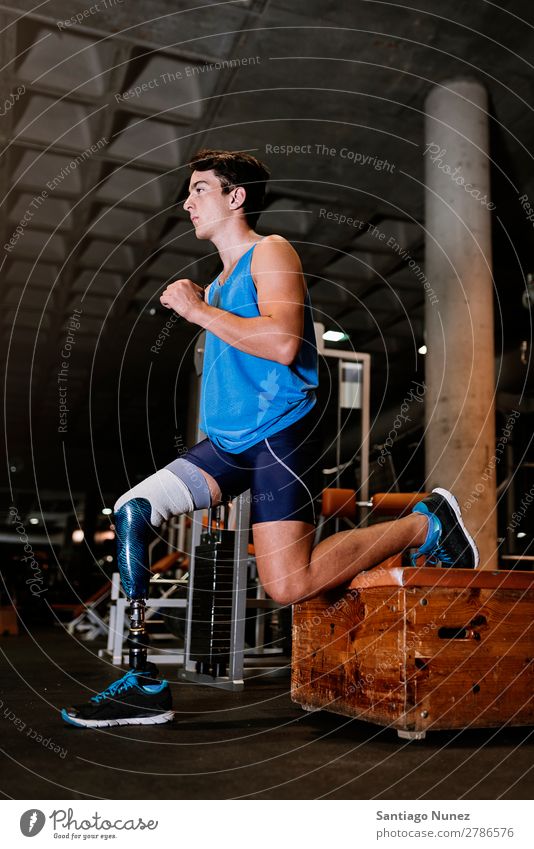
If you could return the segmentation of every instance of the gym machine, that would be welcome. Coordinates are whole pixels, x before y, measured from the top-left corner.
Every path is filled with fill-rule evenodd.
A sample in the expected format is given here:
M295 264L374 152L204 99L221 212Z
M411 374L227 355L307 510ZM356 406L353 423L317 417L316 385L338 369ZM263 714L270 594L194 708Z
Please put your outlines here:
M362 509L360 515L360 526L366 526L369 501L369 456L370 434L370 381L371 355L349 350L332 349L325 346L323 336L325 327L322 323L316 322L315 329L318 354L328 365L331 375L337 412L336 422L335 447L335 467L323 469L324 476L331 476L327 486L342 487L341 481L344 472L354 465L357 456L359 462L357 493L358 497L358 504ZM336 532L340 525L336 519ZM357 435L354 439L355 428Z

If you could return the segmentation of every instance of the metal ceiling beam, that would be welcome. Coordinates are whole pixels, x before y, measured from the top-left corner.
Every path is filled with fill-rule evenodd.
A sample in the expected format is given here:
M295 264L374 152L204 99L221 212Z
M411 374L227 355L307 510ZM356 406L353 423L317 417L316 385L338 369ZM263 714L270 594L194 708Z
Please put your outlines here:
M95 14L85 14L92 5L85 0L49 0L35 12L35 0L17 0L17 5L0 2L0 10L15 20L28 20L56 28L58 23L81 16L81 23L69 25L66 31L99 39L103 41L111 39L131 47L140 47L152 53L164 50L167 54L193 62L215 63L221 60L221 53L191 47L190 42L211 46L217 43L209 31L198 31L198 36L184 39L184 21L187 14L201 13L205 11L198 0L197 5L189 8L176 9L176 2L171 13L165 0L149 0L141 2L112 5L112 0L108 0L113 17L113 29L95 26ZM241 30L245 19L256 19L261 15L265 1L248 6L229 2L222 4L228 31ZM142 29L142 35L135 34Z

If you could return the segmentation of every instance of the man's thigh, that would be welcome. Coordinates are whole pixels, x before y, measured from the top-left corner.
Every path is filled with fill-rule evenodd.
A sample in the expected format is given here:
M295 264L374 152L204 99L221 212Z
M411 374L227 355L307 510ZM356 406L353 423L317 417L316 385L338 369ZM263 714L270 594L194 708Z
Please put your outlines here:
M251 480L251 470L249 465L245 463L242 456L228 453L216 448L208 439L204 439L186 452L180 457L196 466L206 479L210 490L213 506L223 499L229 499L249 489Z
M316 416L308 416L283 430L261 441L248 452L253 469L251 487L251 524L280 521L315 524L316 520L316 502L321 490L321 480L318 465L319 455L316 440L309 432Z

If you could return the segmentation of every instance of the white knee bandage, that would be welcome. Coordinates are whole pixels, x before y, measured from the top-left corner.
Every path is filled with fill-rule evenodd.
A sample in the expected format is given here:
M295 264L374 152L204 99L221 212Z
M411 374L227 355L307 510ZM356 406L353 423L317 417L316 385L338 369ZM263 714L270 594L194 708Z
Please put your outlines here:
M127 501L137 498L143 498L149 501L151 508L151 524L158 527L172 516L190 512L194 509L194 503L190 491L180 478L167 469L162 469L153 474L121 496L113 507L116 513Z

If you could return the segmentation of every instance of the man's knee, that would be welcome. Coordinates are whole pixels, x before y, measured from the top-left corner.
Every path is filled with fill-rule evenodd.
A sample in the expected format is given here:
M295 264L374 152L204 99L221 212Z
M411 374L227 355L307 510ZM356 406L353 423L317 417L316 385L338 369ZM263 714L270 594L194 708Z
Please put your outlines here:
M284 576L279 578L275 578L261 582L267 594L277 603L286 606L298 603L309 598L309 587L307 582L305 576Z

